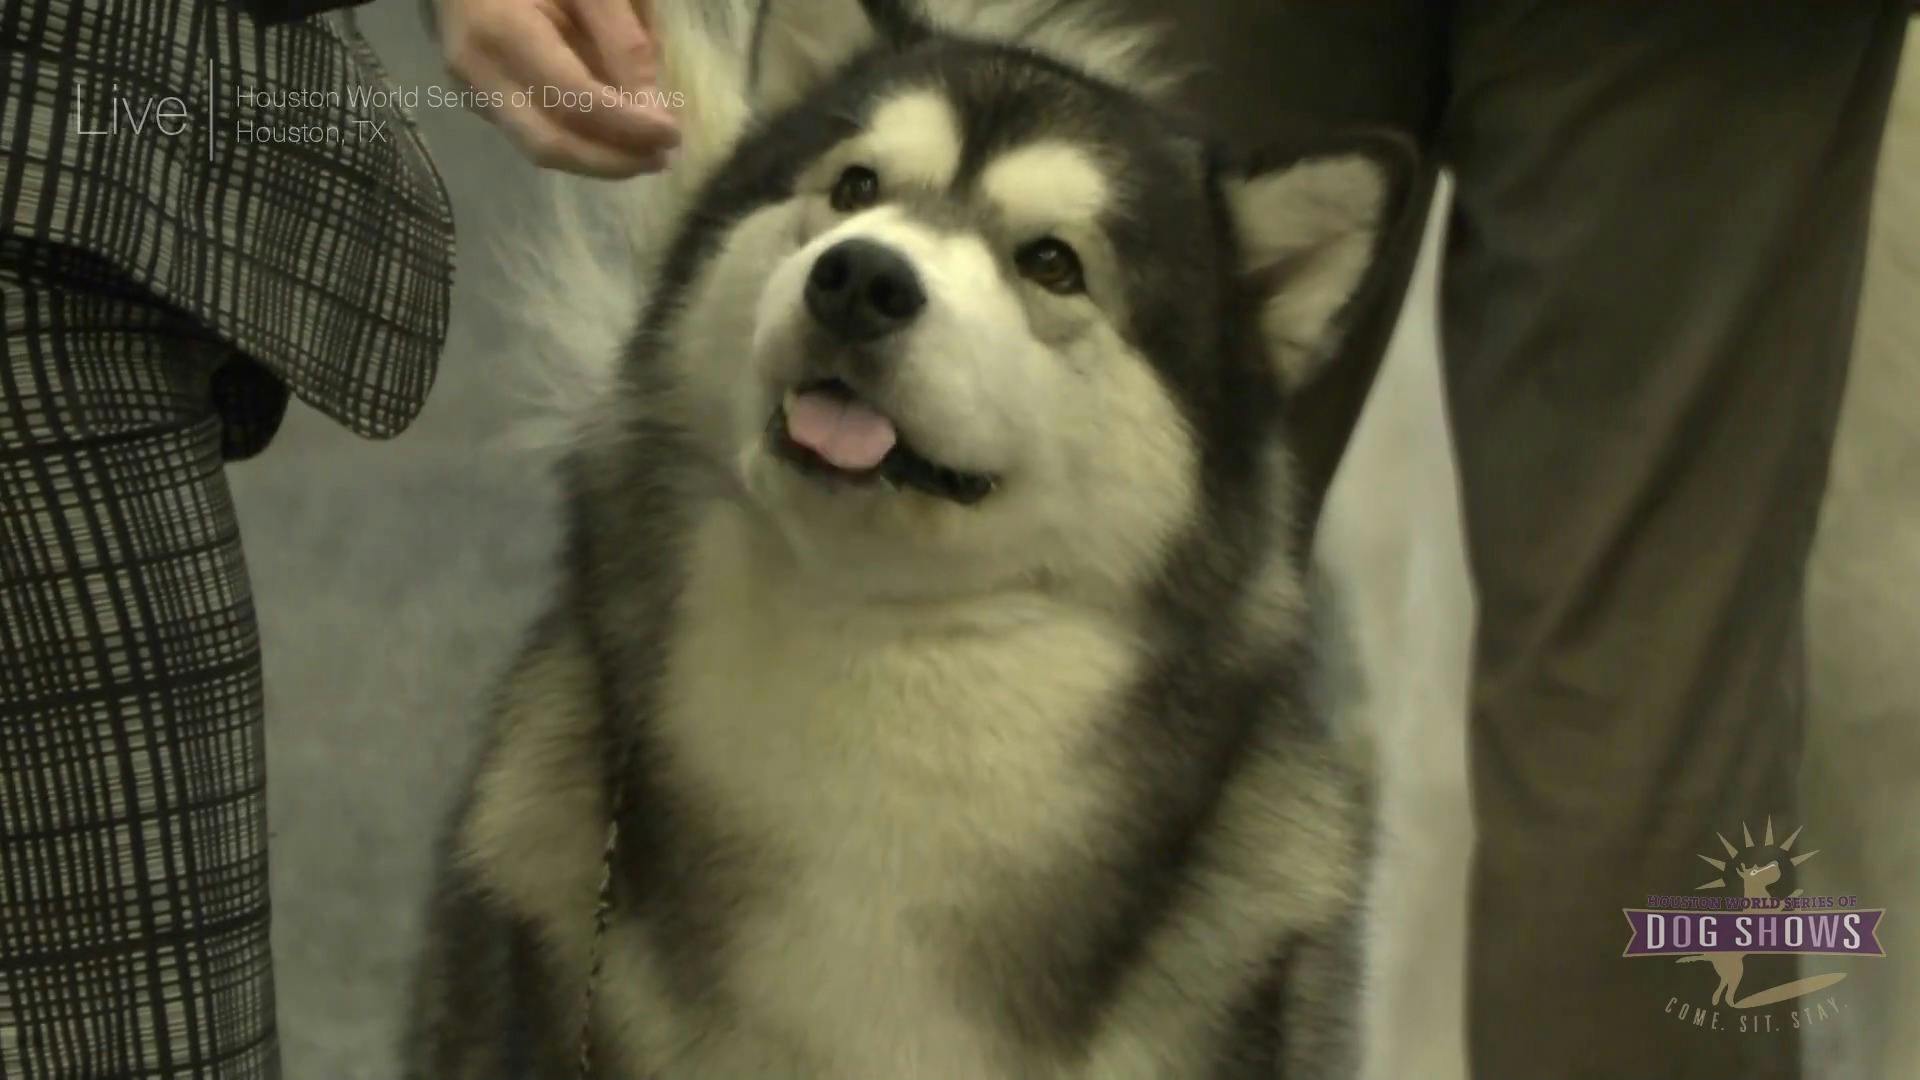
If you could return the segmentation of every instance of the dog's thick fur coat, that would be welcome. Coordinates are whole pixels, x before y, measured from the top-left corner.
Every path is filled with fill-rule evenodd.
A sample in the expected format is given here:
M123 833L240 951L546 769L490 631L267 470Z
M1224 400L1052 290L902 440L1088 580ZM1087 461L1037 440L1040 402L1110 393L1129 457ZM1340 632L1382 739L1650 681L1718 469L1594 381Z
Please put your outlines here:
M1138 38L994 5L939 29L895 2L769 0L757 10L665 11L669 81L688 87L690 138L671 211L646 211L673 239L655 263L640 327L597 383L566 468L573 507L566 587L504 684L493 734L452 830L420 986L409 1076L478 1079L575 1076L582 995L600 956L591 1026L598 1075L609 1078L1322 1078L1348 1075L1366 827L1364 767L1307 707L1311 651L1300 554L1292 543L1281 403L1327 357L1396 205L1399 163L1392 145L1361 139L1248 167L1226 162L1140 93ZM814 299L828 255L881 245L926 294L911 326L876 344L833 339ZM878 479L795 462L796 403L824 381L899 442ZM596 944L593 917L613 818L612 919ZM861 172L880 177L873 203L851 200ZM1041 240L1056 245L1044 276L1029 258Z

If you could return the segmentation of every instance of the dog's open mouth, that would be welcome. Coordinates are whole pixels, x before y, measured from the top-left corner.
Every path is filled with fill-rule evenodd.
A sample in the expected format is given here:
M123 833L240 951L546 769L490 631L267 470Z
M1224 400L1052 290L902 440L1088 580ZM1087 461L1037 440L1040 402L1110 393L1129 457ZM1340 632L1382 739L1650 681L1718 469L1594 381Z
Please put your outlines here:
M805 473L858 483L882 481L964 505L976 504L994 491L997 482L992 476L946 467L919 454L901 438L893 422L862 399L848 385L834 378L806 383L789 392L769 423L769 438L775 454Z

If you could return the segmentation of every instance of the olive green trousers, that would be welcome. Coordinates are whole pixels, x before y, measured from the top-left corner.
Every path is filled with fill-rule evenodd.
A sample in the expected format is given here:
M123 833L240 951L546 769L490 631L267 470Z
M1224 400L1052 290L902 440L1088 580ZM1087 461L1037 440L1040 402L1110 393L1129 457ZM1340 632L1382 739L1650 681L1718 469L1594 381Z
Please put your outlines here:
M1803 588L1851 347L1877 154L1910 6L1903 0L1771 0L1747 4L1597 0L1221 0L1196 5L1130 0L1171 22L1178 51L1199 67L1191 102L1235 144L1252 150L1291 113L1406 130L1456 185L1441 264L1441 339L1449 418L1457 448L1468 558L1479 603L1468 728L1475 853L1470 875L1467 1043L1476 1080L1754 1080L1801 1075L1792 1001L1761 1010L1716 1006L1706 1028L1677 1018L1678 1005L1707 1006L1717 984L1711 965L1622 957L1628 926L1620 911L1716 877L1698 855L1727 859L1715 832L1743 847L1743 821L1759 843L1770 815L1782 839L1800 824L1794 791L1803 735ZM1293 425L1314 492L1324 494L1384 349L1421 238L1421 211L1392 240L1384 299L1357 313L1347 357L1295 404ZM1750 956L1741 996L1795 977L1791 958Z

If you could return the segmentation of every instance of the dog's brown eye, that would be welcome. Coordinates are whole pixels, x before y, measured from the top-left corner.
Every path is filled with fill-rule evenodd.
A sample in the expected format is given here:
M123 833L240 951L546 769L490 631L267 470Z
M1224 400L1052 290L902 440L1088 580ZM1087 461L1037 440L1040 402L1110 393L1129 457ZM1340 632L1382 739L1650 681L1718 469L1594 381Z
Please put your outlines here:
M1016 264L1023 275L1052 292L1065 295L1083 292L1085 287L1081 263L1073 249L1062 241L1049 237L1029 243L1016 254Z
M872 169L856 165L848 168L841 174L832 191L830 201L834 209L843 213L865 208L877 202L879 197L879 178Z

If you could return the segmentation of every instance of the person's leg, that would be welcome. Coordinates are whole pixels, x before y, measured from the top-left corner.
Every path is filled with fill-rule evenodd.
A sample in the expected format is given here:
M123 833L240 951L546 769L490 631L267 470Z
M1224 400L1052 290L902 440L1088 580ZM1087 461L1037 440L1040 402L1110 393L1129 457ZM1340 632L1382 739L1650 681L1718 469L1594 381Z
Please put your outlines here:
M243 1079L278 1075L269 953L261 670L255 624L236 523L222 468L222 429L210 402L205 349L179 321L153 304L78 289L10 266L0 267L5 326L0 341L0 1076L16 1078L216 1076Z
M1645 906L1649 893L1685 893L1716 875L1697 855L1725 858L1714 835L1799 827L1793 791L1802 733L1801 595L1850 348L1877 148L1905 21L1905 0L1727 5L1550 0L1464 0L1451 49L1454 89L1442 141L1458 185L1442 279L1443 351L1461 473L1468 552L1480 600L1470 727L1470 770L1478 839L1470 899L1469 1049L1478 1080L1797 1077L1797 1040L1786 1005L1717 1009L1719 1031L1680 1021L1678 1006L1707 1006L1718 981L1711 965L1627 958L1624 907ZM1742 997L1793 976L1784 958L1750 957ZM1813 822L1801 852L1847 838L1818 836ZM1739 1031L1771 1015L1773 1034Z
M1289 440L1298 460L1303 500L1299 522L1303 537L1309 535L1387 347L1419 250L1436 174L1430 152L1445 97L1445 31L1453 0L1370 0L1366 3L1327 3L1322 0L1217 0L1201 3L1174 3L1169 0L1119 0L1118 8L1164 26L1168 57L1190 75L1178 105L1202 120L1235 152L1252 155L1298 129L1370 128L1400 133L1426 157L1403 214L1386 239L1387 247L1363 295L1355 300L1339 361L1295 399L1289 409Z

